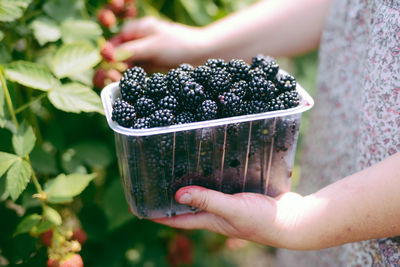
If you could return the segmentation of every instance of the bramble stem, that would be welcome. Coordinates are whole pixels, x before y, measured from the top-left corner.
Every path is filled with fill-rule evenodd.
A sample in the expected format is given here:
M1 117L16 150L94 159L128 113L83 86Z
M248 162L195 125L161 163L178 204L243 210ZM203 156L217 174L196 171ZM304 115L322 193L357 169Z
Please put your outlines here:
M16 118L16 115L12 102L7 85L5 80L1 68L0 71L0 79L2 86L4 90L5 95L8 107L10 113L13 121L16 127L18 128L18 122Z
M17 114L21 112L27 108L34 103L41 100L42 99L47 96L47 93L44 93L35 98L29 101L29 102L22 105L15 110L16 115Z

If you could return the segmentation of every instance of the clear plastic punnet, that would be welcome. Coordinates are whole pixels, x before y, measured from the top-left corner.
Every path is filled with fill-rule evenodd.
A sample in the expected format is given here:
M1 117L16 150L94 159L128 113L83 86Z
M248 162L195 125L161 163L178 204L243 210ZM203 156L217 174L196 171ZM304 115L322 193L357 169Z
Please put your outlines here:
M133 213L141 218L157 218L199 211L191 206L178 204L174 198L175 193L179 188L189 185L197 185L231 194L243 192L250 192L259 193L274 197L284 192L290 191L290 184L299 129L302 113L312 107L314 102L310 95L298 84L296 88L300 96L300 103L297 107L285 110L248 115L177 125L147 129L130 129L121 126L111 119L112 115L112 104L116 98L120 97L120 91L118 83L112 83L102 90L101 96L108 124L115 134L116 149L122 181L127 201Z

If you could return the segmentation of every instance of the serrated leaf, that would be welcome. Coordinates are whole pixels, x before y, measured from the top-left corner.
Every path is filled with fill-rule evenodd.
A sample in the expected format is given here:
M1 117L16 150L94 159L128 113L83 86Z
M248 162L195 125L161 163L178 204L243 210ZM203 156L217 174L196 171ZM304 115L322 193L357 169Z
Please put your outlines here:
M83 9L85 4L83 0L71 0L67 1L63 0L47 0L45 4L43 5L43 9L45 13L54 19L61 22L69 18L71 18L78 17L80 13Z
M91 40L96 41L102 34L102 30L100 26L96 23L92 21L88 20L67 20L62 23L61 26L62 39L64 43L69 43L84 40Z
M42 46L48 42L53 42L58 40L61 36L61 32L59 27L55 21L50 19L46 17L39 17L32 22L30 26L32 28L34 36L41 46Z
M16 19L20 18L23 14L23 10L17 3L10 0L0 0L0 21L9 22L13 21Z
M14 3L22 8L26 9L32 1L33 0L13 0Z
M57 86L59 82L50 72L46 66L36 63L25 61L16 61L7 65L5 69L5 73L7 78L11 80L19 83L28 87L45 91Z
M85 85L86 85L91 88L93 87L93 83L92 78L94 74L94 69L89 69L89 70L69 76L70 79L74 81L79 82Z
M54 224L51 222L47 220L41 220L38 225L34 227L31 231L34 235L38 235L41 234L54 227Z
M14 236L21 234L26 233L32 230L33 228L39 224L42 218L39 214L33 214L26 216L18 225L14 234Z
M90 88L78 83L68 83L56 88L49 93L49 99L52 104L57 108L64 111L69 112L77 113L84 112L97 112L103 114L103 110L100 97Z
M69 174L71 175L60 174L50 182L45 185L45 191L48 197L48 201L51 203L61 203L68 202L72 201L72 198L80 194L96 176L96 174Z
M88 43L84 42L78 43L72 43L64 45L57 51L53 59L52 64L52 69L54 73L57 77L61 78L76 74L87 70L93 67L100 62L101 58L99 50Z
M13 163L19 159L19 157L13 154L8 153L4 152L0 152L0 179L3 175L9 168Z
M31 126L24 122L24 123L21 124L17 130L17 133L13 135L12 139L12 143L15 151L18 156L22 157L27 156L32 150L35 144L36 140L36 139L35 135Z
M45 206L43 210L43 216L49 221L55 225L61 225L62 223L62 218L58 211L48 206Z
M31 175L31 170L30 165L24 160L20 159L16 161L15 161L11 167L9 169L6 176L7 180L7 190L13 200L16 200L25 189L30 179Z

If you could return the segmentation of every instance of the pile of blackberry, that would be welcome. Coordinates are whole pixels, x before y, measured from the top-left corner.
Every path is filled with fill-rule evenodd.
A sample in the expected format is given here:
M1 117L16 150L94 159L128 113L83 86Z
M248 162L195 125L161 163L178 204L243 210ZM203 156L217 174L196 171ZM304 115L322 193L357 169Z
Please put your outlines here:
M188 64L182 64L178 68L170 70L167 74L157 73L148 76L141 67L134 67L125 71L119 83L121 98L117 99L113 105L112 119L122 126L129 128L140 129L188 123L271 111L288 109L299 105L299 96L296 90L296 82L293 76L279 73L279 66L273 58L261 54L253 57L251 65L239 59L233 59L227 62L222 59L209 59L202 65L195 68Z

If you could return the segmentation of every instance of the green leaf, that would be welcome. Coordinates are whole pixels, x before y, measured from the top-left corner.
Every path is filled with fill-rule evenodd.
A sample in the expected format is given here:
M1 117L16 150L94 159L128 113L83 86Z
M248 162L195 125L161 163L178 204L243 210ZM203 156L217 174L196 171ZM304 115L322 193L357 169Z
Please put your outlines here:
M0 128L2 128L4 127L6 122L5 111L5 107L6 107L4 91L0 82ZM1 173L0 176L1 178Z
M89 70L69 76L70 79L74 81L82 83L85 85L86 85L91 88L93 87L93 83L92 80L94 73L94 69L89 69Z
M198 25L205 25L213 21L212 15L216 14L218 12L218 8L213 1L208 0L206 1L192 1L180 0L180 2L183 7L193 21Z
M4 152L0 152L0 179L3 175L9 168L13 163L19 159L19 157L13 154L8 153Z
M41 46L49 42L53 42L58 40L61 36L61 32L59 27L55 21L50 19L46 17L39 17L32 22L30 26L36 39Z
M45 206L43 210L43 216L49 221L55 225L61 225L62 223L62 218L58 211L48 206Z
M5 64L11 61L11 57L10 52L9 52L6 44L4 43L6 42L0 42L0 64Z
M77 41L86 40L91 40L96 41L102 34L102 30L100 26L96 23L92 21L88 20L67 20L62 23L61 26L62 39L64 43L69 43Z
M24 160L20 159L20 160L15 161L11 167L9 169L7 173L7 190L13 200L16 200L25 189L30 179L31 175L31 169L29 164Z
M51 203L61 203L68 202L72 201L72 198L80 194L96 176L96 174L69 174L71 175L60 174L54 179L49 182L45 185L45 191L48 197L48 201Z
M22 8L26 9L32 1L33 0L13 0L15 4Z
M49 90L54 87L59 83L50 72L46 66L36 63L25 61L16 61L7 65L5 69L5 73L8 79L12 80L28 87L45 91Z
M38 225L42 218L40 215L35 213L27 216L19 223L14 234L14 236L25 233L30 232L34 227Z
M67 1L63 0L47 0L43 7L44 12L52 18L60 22L70 18L78 17L81 11L83 10L85 3L83 0L71 0Z
M35 134L34 133L32 127L25 122L23 122L19 127L16 134L13 135L12 140L13 146L16 153L18 155L21 157L27 156L32 150L35 144L36 140Z
M23 9L15 2L11 0L0 0L0 21L9 22L13 21L16 19L20 18L23 14Z
M54 57L52 63L52 69L56 76L60 78L66 77L72 75L85 71L95 66L101 59L98 49L94 47L88 43L84 42L78 43L72 43L64 45L60 48L59 48Z
M54 224L51 222L47 220L41 220L38 225L31 230L32 233L36 235L38 235L45 232L50 229L53 228Z
M0 42L3 40L4 36L4 32L2 31L0 31Z
M77 113L84 112L97 112L102 114L104 113L101 102L100 97L90 88L78 83L68 83L56 88L49 93L49 99L52 104L57 108L64 111L69 112Z
M111 185L107 187L104 195L103 206L105 214L108 220L108 226L109 230L113 230L118 228L134 218L135 218L129 211L129 207L126 201L124 192L121 183L120 179L114 179L111 184Z

